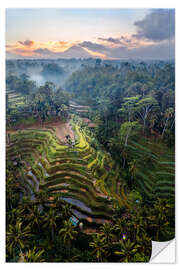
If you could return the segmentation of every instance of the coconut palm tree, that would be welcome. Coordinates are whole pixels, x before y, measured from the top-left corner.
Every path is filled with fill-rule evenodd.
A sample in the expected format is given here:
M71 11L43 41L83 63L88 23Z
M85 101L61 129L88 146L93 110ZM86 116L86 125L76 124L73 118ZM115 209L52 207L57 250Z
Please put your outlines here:
M65 220L69 219L69 218L72 214L72 209L71 211L72 207L68 202L67 204L66 201L62 210L62 215Z
M115 251L116 256L117 255L120 255L121 257L120 261L123 262L133 262L133 258L135 254L138 250L138 249L140 246L136 244L135 243L130 241L130 239L126 240L128 241L124 241L120 240L121 247L121 251Z
M146 224L142 215L138 213L134 214L136 215L133 215L131 223L131 226L134 233L133 232L134 236L134 241L136 238L136 237L141 235L143 235L141 234L145 232Z
M118 231L118 235L120 236L124 233L125 223L126 225L124 218L118 218L115 224L114 229L117 233Z
M169 221L161 216L151 215L150 217L149 215L149 221L150 219L149 225L149 229L150 227L151 231L153 231L152 239L156 241L159 241L160 239L160 233L163 234L168 233L169 223Z
M135 177L137 169L137 160L133 159L135 160L132 160L132 161L128 163L129 167L129 170L128 170L130 174L131 178L130 185L132 188L132 183Z
M10 224L16 224L16 222L17 218L23 215L23 209L19 208L12 208L11 210L7 212L7 225Z
M163 137L165 131L167 126L168 120L173 116L174 112L174 108L171 108L171 107L167 109L166 108L165 115L164 115L166 119L165 122L165 123L161 136Z
M59 234L68 250L68 255L70 252L71 242L76 239L78 233L74 228L74 227L70 221L66 221L65 219L64 223L64 227L59 230Z
M144 254L148 256L151 254L152 248L152 244L151 237L148 236L146 232L142 232L141 236L137 235L136 236L136 242L140 245L139 250L139 252Z
M161 218L166 219L170 212L172 208L173 208L175 207L166 200L167 199L162 199L158 198L155 203L154 206L154 211L157 212L158 217Z
M58 195L54 197L54 207L57 211L58 212L62 214L63 212L63 206L64 202L59 195Z
M43 208L46 202L47 203L49 196L48 191L46 190L41 190L37 192L35 192L35 195L36 199L35 203L42 206Z
M89 246L93 248L93 250L92 254L96 256L96 258L98 261L99 262L105 261L105 259L107 256L107 251L108 245L107 245L105 240L104 237L103 238L101 234L97 234L93 236L93 242L90 242Z
M155 201L154 206L151 212L148 217L148 225L150 229L153 233L153 237L151 237L157 241L159 241L160 235L161 233L161 235L169 232L169 223L170 211L172 210L173 206L164 199L160 199L158 198L156 202Z
M57 227L56 222L58 217L56 212L55 210L51 208L46 214L44 217L44 226L45 228L49 228L51 232L51 238L53 242L54 240L54 235L56 227Z
M129 172L132 178L134 179L136 173L137 167L137 160L133 159L135 160L132 160L132 161L128 163L129 167Z
M42 258L42 254L44 253L44 250L39 250L39 252L35 246L32 250L28 250L25 255L24 258L24 262L42 262L46 261Z
M21 219L18 219L15 225L9 224L9 225L7 229L6 237L7 249L8 250L10 254L14 255L15 253L15 248L22 249L25 247L25 243L27 242L29 237L31 236L30 232L31 230L29 225L25 227L22 226L22 222Z
M112 224L107 223L103 224L100 228L100 230L101 234L109 246L112 242L112 240L114 236L113 233L112 234L114 228L113 228Z
M31 225L33 229L34 227L36 231L36 228L38 228L39 233L40 231L41 225L44 219L43 218L43 217L40 212L38 206L33 206L30 213L29 214L27 218Z

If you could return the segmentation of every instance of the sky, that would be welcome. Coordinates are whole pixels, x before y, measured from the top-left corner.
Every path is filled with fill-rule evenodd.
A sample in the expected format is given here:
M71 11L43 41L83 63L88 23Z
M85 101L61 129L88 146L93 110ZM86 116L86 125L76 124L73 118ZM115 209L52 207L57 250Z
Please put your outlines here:
M175 47L175 13L174 9L76 9L36 9L38 8L30 9L14 9L10 8L6 10L6 58L70 58L75 57L80 58L99 57L103 59L118 59L131 58L154 59L173 59Z

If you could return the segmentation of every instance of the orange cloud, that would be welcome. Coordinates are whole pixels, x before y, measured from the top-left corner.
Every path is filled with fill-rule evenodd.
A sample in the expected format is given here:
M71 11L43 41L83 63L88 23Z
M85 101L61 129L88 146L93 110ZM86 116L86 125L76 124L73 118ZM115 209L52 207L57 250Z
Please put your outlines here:
M25 49L21 48L17 48L10 51L11 52L17 55L24 56L33 56L34 55L34 51L33 50L29 50L24 48Z
M104 58L102 59L106 58L106 55L102 53L92 51L92 50L86 48L82 48L90 54L91 54L91 56L95 57Z
M20 41L17 42L26 47L32 47L33 46L35 42L31 40L25 40L24 42Z
M33 56L34 53L36 56L36 52L34 52L40 48L43 49L47 49L54 53L60 53L65 51L71 47L77 44L78 43L73 42L59 41L54 41L42 42L30 40L27 40L23 41L18 41L17 43L13 44L7 44L6 47L6 51L11 53L18 54L22 56Z

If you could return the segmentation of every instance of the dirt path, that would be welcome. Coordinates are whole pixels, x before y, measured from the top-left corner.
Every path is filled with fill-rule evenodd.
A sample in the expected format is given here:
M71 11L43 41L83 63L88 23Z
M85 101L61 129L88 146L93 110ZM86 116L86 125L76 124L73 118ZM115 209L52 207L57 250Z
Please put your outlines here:
M17 127L16 128L11 130L7 130L7 133L16 133L17 131L29 129L35 129L44 130L48 130L51 129L47 127L51 127L55 128L55 133L58 138L63 142L66 142L66 138L65 136L69 135L74 142L75 137L72 129L69 122L65 123L59 122L51 122L49 123L45 123L42 127L42 124L41 123L37 123L29 125L26 125L22 124Z
M98 229L87 227L89 228L84 229L83 232L89 234L95 233L99 233L99 230Z
M70 125L69 121L68 123L51 123L51 127L54 127L56 129L55 133L58 138L62 141L65 142L67 140L66 137L68 135L72 138L70 139L74 141L75 139L74 133L71 126Z

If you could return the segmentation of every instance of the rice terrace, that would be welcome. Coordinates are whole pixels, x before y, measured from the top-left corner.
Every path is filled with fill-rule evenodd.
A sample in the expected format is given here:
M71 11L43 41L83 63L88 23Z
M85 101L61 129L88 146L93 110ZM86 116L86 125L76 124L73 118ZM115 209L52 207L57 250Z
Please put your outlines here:
M52 52L49 57L40 55L46 49L36 49L34 41L27 40L16 45L22 55L15 55L16 59L7 56L6 65L6 257L6 262L147 262L151 259L152 241L168 241L175 238L175 80L174 59L159 59L154 56L149 60L143 55L141 59L130 56L112 58L90 53L93 49L92 42L85 41L80 44L73 45L63 52ZM174 10L157 10L145 14L141 22L146 23L147 16L158 17L161 12L170 20ZM101 39L101 43L96 44L97 49L105 46L108 53L112 48ZM11 55L16 52L6 51ZM48 46L46 53L51 50Z

